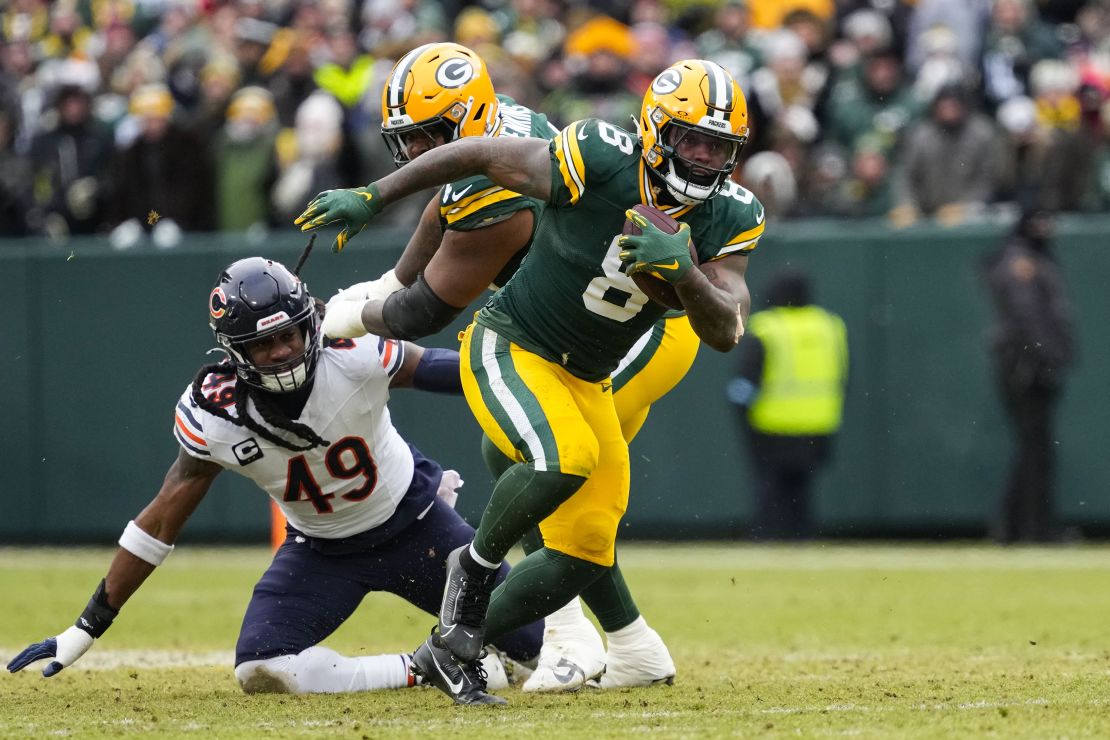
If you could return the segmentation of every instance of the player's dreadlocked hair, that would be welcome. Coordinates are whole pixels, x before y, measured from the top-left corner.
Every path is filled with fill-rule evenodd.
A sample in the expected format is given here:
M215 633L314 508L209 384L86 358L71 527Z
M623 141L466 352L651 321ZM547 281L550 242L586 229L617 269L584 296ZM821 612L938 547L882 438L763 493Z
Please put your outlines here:
M200 368L192 383L192 399L201 409L239 426L244 426L272 443L293 451L307 451L319 446L327 446L331 443L322 438L308 425L291 420L266 397L239 379L232 364L226 360L220 363L206 364ZM213 374L229 374L235 377L233 395L236 412L235 417L226 410L226 404L222 405L206 397L201 390L206 376ZM247 398L252 399L264 421L268 424L305 440L306 444L296 444L285 439L257 421L247 412Z

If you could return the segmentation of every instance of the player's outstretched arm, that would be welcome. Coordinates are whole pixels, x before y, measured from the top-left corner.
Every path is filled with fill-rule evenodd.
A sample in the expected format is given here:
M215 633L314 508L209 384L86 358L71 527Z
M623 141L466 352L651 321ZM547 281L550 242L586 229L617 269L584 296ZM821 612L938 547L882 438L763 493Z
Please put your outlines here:
M743 336L750 305L750 295L745 276L748 259L746 255L737 254L702 264L698 269L690 269L674 286L684 306L693 329L703 341L717 351L727 352L737 345Z
M496 184L518 193L546 200L551 194L551 164L547 140L527 138L505 137L498 138L468 137L428 151L402 168L363 188L324 191L316 196L294 223L307 231L334 224L342 227L332 248L340 252L349 239L363 230L388 205L416 192L474 175L485 175Z
M216 464L196 459L182 451L167 473L159 493L134 521L128 523L120 540L120 546L105 577L100 583L85 609L73 625L61 633L28 646L7 664L8 670L14 673L39 660L52 659L43 669L43 676L51 677L78 660L109 627L123 605L173 549L173 543L185 522L203 498L221 468Z

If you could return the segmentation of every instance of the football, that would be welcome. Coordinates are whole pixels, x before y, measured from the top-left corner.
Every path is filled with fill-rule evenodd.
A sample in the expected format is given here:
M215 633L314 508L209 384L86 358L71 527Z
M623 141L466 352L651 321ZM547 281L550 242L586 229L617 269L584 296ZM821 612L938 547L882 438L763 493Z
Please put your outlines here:
M638 273L630 276L640 290L652 301L667 308L682 310L684 307L673 286L667 281L646 273ZM676 233L682 225L663 211L643 204L637 204L632 208L658 228L666 233ZM622 233L628 235L640 235L641 229L630 220L626 218ZM689 246L693 265L698 266L699 260L692 239Z

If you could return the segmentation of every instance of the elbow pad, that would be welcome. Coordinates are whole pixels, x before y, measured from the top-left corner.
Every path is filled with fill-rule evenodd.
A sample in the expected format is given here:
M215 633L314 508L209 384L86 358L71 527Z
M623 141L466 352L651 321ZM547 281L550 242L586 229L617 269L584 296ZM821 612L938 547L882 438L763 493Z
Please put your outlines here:
M392 294L385 301L382 308L382 318L392 337L404 340L416 340L435 333L443 329L464 310L451 306L438 297L420 274L413 285Z

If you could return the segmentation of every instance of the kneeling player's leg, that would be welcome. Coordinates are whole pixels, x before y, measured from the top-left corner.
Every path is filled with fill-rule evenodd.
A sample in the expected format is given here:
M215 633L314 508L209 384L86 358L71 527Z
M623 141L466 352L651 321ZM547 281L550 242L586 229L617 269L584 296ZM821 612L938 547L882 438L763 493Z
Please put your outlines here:
M408 527L394 540L375 548L376 590L383 590L397 595L430 614L437 614L446 578L446 557L451 551L470 542L475 530L451 507L437 498L427 512ZM529 662L538 655L542 644L543 622L537 621L501 636L494 643L505 655L521 663ZM496 577L497 584L504 581L509 572L509 564L503 563Z
M400 654L357 657L344 657L318 645L352 614L368 590L344 558L328 558L312 550L305 538L291 533L256 586L244 618L236 648L236 675L244 691L299 693L361 691L409 686L413 683L408 655Z
M295 654L284 655L262 660L246 661L236 666L235 674L245 693L290 693L294 694L354 692L398 688L414 685L415 679L411 671L410 657L406 654L348 657L322 646L313 646Z

